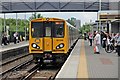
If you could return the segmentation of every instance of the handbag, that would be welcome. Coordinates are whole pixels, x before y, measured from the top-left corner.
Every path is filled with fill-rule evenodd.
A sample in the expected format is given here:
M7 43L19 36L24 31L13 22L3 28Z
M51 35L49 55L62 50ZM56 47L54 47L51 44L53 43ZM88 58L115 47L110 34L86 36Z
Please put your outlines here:
M99 50L97 46L94 46L94 53L97 52L99 52Z
M96 46L94 46L94 54L96 51Z

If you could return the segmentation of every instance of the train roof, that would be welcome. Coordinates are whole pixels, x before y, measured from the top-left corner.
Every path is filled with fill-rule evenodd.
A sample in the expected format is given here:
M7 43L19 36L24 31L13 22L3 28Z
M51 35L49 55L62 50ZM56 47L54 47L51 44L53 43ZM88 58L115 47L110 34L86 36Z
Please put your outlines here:
M31 20L31 21L40 20L50 20L48 19L57 20L59 21L60 20L66 21L64 19L56 18L52 18L46 17L48 18L39 18Z
M70 23L66 21L67 25L75 29L77 29L77 28L70 24Z
M65 21L68 26L73 28L76 29L78 29L65 20L60 18L50 18L46 17L48 18L39 18L31 20L31 21L42 20L48 20L46 19L50 20L49 19L60 21L60 20Z

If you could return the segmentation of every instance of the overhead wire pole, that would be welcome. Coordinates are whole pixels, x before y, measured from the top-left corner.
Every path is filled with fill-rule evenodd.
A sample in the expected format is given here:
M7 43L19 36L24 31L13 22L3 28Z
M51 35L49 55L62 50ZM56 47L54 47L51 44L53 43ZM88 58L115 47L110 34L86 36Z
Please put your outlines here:
M99 0L99 33L101 30L101 21L100 17L101 9L101 0Z
M118 3L118 14L120 14L120 0ZM120 32L120 22L118 23L119 29L119 34Z
M99 12L97 12L97 29L99 32Z
M24 20L25 26L24 25L25 30L25 42L26 40L26 12L25 15L24 19L25 21Z

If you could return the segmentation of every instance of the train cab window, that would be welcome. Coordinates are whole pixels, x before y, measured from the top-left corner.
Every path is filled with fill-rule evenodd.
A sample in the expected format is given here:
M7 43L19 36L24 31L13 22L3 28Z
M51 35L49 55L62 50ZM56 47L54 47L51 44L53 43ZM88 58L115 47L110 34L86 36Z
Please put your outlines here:
M45 35L50 37L51 35L51 27L46 27L46 31Z
M31 25L31 33L33 38L39 37L43 37L43 23L41 22L32 22Z
M54 37L64 37L64 26L63 22L58 22L60 23L55 23L55 26Z
M44 37L51 37L52 26L52 22L45 22L47 21L43 22L44 24L43 23L44 29L44 35L43 33Z

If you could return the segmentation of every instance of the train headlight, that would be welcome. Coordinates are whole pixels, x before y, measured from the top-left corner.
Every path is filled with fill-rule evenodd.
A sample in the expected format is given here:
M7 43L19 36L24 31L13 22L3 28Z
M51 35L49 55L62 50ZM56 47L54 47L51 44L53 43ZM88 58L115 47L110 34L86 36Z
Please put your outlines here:
M60 44L60 48L63 48L64 45L62 44Z
M57 46L56 45L56 49L59 49L64 47L64 44L62 43L60 44Z
M59 49L59 46L55 47L58 49Z
M33 48L40 49L40 48L37 44L33 43L32 46Z
M35 48L38 46L35 44L33 44L32 47Z

